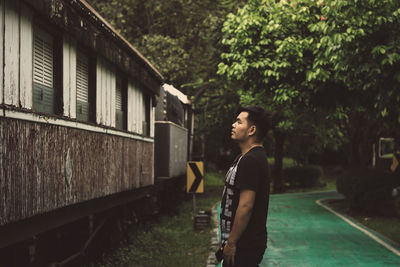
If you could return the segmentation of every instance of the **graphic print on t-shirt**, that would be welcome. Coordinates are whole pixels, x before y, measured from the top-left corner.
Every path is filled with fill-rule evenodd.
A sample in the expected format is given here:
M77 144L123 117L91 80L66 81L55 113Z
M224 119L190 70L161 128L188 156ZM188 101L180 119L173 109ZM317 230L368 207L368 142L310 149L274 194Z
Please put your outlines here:
M221 224L221 240L224 244L228 240L230 232L232 227L234 214L233 207L235 179L237 171L237 167L240 159L232 165L228 171L226 175L224 188L222 196L220 226Z

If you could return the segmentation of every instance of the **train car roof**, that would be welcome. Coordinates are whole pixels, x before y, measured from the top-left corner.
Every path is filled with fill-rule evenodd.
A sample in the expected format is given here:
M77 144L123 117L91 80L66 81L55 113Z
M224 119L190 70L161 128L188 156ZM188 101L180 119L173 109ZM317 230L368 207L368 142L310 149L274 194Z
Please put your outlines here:
M102 22L102 26L107 29L114 35L126 44L143 62L162 80L164 80L163 76L148 60L134 47L112 26L92 7L89 3L84 0L78 0L91 14L95 16Z
M184 94L173 86L165 83L163 86L163 88L164 90L172 95L176 96L183 104L191 104L191 102L188 98L187 95Z

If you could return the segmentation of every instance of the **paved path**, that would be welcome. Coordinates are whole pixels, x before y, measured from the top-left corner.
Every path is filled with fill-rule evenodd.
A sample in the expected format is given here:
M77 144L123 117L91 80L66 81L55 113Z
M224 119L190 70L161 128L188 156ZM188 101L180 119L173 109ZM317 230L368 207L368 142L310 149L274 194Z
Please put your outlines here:
M267 224L268 228L268 248L260 266L264 267L277 266L308 266L312 267L345 266L400 266L400 248L373 234L369 230L354 224L350 220L346 221L315 202L321 199L341 197L335 192L320 192L318 193L306 193L271 195L270 206Z

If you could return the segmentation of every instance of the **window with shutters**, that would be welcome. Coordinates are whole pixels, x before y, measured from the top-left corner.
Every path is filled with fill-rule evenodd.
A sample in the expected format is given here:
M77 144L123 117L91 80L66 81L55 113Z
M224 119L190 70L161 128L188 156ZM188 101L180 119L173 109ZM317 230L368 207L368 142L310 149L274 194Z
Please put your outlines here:
M89 107L90 103L89 98L89 58L84 54L78 50L77 54L76 77L76 109L77 119L83 121L89 121L89 112L90 108Z
M116 110L116 128L123 130L127 129L126 124L127 126L126 117L127 119L126 110L126 104L127 98L126 100L127 90L127 84L123 79L122 75L117 75L116 82L115 106Z
M38 112L51 113L55 113L55 88L54 54L54 44L53 46L54 39L50 34L35 26L34 33L33 56L33 109Z

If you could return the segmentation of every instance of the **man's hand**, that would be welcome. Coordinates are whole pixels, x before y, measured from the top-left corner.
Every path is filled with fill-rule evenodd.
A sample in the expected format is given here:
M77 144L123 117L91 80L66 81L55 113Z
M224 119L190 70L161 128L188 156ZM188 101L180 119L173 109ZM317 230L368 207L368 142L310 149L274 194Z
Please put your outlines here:
M234 265L235 262L234 261L236 250L236 246L235 244L233 245L228 241L224 248L223 253L224 262L226 262L228 266Z

